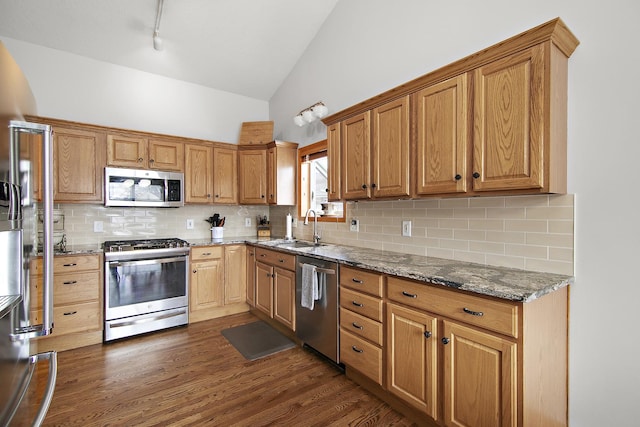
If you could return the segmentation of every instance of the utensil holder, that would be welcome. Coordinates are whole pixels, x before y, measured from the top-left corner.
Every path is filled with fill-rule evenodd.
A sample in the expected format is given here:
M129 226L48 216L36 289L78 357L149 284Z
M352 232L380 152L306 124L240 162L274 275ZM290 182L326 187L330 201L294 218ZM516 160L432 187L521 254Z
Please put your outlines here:
M223 227L212 227L211 230L211 238L217 240L223 239Z

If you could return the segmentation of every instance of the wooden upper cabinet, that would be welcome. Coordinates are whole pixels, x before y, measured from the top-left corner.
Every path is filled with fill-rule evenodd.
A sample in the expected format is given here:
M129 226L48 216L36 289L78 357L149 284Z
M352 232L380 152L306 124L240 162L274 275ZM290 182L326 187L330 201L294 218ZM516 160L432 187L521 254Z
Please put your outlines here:
M469 139L468 120L470 110L467 73L428 87L415 93L415 120L416 130L415 143L414 176L415 181L413 193L418 196L424 195L467 192L467 157Z
M135 168L147 168L147 142L146 138L140 137L134 137L109 134L107 137L107 165L112 166Z
M267 153L265 148L251 149L238 151L239 163L239 204L267 204Z
M212 203L213 185L213 149L211 145L203 144L185 144L185 203Z
M342 195L345 200L362 199L371 198L370 173L370 110L342 121L340 131L342 139L341 175Z
M336 123L327 127L327 146L328 168L328 201L337 201L341 200L341 154L340 123Z
M269 204L276 205L287 205L292 206L296 204L297 157L297 144L295 143L280 141L273 141L267 145L267 200Z
M238 203L238 187L237 183L238 175L238 170L237 149L214 147L213 152L213 173L214 177L213 182L213 203L234 204Z
M473 187L475 191L522 189L541 189L545 184L544 174L545 142L545 92L549 89L545 89L545 45L539 45L476 69L474 73L474 136Z
M53 164L54 170L54 202L103 202L106 133L54 126L53 153L54 160Z
M144 137L110 134L107 137L107 164L111 166L176 171L182 172L184 169L184 144L180 142L157 139L148 139Z
M372 176L371 185L373 198L386 197L405 197L410 195L409 181L409 95L373 109L372 154Z
M175 141L171 141L156 139L148 139L148 165L149 169L156 169L158 170L184 172L184 143Z

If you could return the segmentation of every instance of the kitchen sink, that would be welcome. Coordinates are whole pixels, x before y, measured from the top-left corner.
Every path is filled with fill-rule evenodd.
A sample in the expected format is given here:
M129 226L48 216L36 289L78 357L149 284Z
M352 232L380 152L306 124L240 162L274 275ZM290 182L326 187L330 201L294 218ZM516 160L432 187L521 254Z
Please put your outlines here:
M294 241L285 241L281 243L280 242L277 246L281 247L296 248L308 248L321 246L325 245L321 243L317 244L312 243L314 242L296 240Z

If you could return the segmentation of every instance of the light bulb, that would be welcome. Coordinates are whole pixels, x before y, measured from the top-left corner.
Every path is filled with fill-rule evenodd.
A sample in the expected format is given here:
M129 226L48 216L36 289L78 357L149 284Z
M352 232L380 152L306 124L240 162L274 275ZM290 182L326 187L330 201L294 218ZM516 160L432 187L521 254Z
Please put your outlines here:
M313 113L310 109L306 109L302 114L303 119L307 122L310 123L316 119L315 115Z
M301 127L305 125L305 122L302 116L302 115L299 114L293 118L294 122L297 126Z
M328 109L325 105L320 103L320 104L315 105L312 109L313 113L319 118L321 118L327 115L328 111Z

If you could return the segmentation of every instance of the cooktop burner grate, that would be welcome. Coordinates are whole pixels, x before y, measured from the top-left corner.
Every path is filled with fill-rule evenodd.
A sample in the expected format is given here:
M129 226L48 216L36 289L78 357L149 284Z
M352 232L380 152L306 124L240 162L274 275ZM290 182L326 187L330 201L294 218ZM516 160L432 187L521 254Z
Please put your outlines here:
M118 252L138 250L168 249L175 248L186 248L190 246L189 242L176 238L165 238L161 239L128 240L114 241L105 241L102 248L107 252Z

